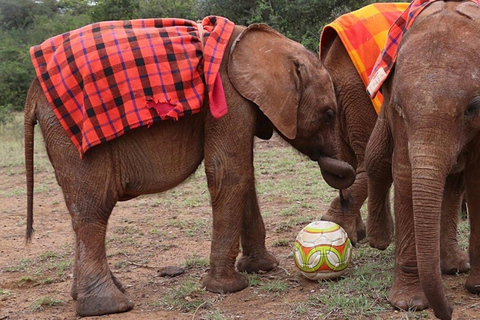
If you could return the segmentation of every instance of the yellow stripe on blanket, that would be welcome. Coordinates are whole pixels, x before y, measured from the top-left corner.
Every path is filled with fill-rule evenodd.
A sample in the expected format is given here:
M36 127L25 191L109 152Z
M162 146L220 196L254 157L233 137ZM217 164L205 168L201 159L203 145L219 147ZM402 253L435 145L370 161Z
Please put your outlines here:
M391 24L396 20L407 7L409 3L375 3L362 8L347 14L342 15L323 29L320 41L320 57L322 58L322 49L326 47L334 38L337 33L343 43L365 86L367 86L369 76L378 57L386 42L387 35ZM380 93L371 101L378 115L384 98Z

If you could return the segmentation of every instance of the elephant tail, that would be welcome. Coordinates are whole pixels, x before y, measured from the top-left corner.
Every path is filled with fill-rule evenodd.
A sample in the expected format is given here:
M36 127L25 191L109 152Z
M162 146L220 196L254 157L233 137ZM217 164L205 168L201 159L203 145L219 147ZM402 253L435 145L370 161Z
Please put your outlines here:
M25 107L24 125L25 135L24 137L25 155L26 179L27 183L27 218L26 241L27 243L31 241L33 230L33 203L34 181L34 129L37 121L36 112L36 100L30 89L26 102Z

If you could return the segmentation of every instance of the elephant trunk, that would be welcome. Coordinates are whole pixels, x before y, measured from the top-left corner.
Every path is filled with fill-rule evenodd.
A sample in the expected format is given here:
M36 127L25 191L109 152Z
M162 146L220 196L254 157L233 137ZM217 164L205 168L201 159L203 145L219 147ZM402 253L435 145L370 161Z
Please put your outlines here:
M449 166L448 162L449 157L444 154L442 155L428 148L427 149L424 144L415 146L411 149L412 179L412 193L417 264L420 283L430 306L434 311L435 316L441 319L451 319L453 309L447 299L444 290L441 277L440 258L440 223L444 188Z
M332 187L336 189L345 189L352 185L355 180L356 173L352 166L347 163L346 162L329 157L322 156L318 159L318 163L320 167L322 175L325 181Z

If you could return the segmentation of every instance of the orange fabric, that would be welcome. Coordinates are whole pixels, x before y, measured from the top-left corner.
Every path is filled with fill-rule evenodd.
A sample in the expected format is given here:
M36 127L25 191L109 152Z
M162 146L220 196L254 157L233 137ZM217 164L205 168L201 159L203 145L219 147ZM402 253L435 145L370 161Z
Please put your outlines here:
M387 38L388 31L391 25L401 14L407 7L409 3L375 3L341 16L327 26L323 29L320 41L320 56L322 59L322 50L333 38L337 33L345 47L365 86L368 86L369 76L372 71L378 56L383 48ZM378 115L383 100L383 96L379 94L371 100Z
M367 86L367 92L372 98L381 93L379 91L382 85L387 78L395 63L399 46L404 35L414 22L417 16L429 5L437 0L413 0L405 10L391 26L388 32L387 40L384 47L379 55L370 77L369 83ZM469 0L475 3L480 6L480 0Z

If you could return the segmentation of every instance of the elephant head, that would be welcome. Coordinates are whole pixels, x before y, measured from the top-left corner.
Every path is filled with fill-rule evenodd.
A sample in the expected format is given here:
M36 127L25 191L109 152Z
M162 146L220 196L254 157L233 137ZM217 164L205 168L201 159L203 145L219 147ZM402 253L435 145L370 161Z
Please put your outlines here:
M480 7L472 2L446 2L438 1L428 6L417 18L402 40L398 53L396 65L383 87L385 99L382 110L367 148L367 171L369 175L369 198L373 189L370 181L381 179L376 171L382 166L374 159L393 156L392 168L395 191L395 206L397 246L396 251L396 270L394 284L390 293L390 302L401 308L417 308L432 307L436 316L442 319L451 319L452 309L446 297L441 279L440 256L440 238L441 218L451 181L456 174L463 172L465 180L470 211L472 228L478 224L476 200L480 189L478 163L480 135L480 58L477 47L480 31ZM466 286L471 292L478 292L480 264L476 253L478 244L476 232L472 229L470 244L470 259L473 267ZM406 278L412 279L412 274L419 277L407 284L402 284ZM385 177L392 173L386 172Z
M332 82L328 73L314 53L306 50L301 44L290 40L270 27L264 24L253 24L244 30L237 38L232 46L228 70L229 78L236 89L243 97L255 103L262 112L262 124L260 129L257 124L257 136L270 138L274 127L280 135L297 149L318 163L325 181L331 186L338 189L342 189L351 185L355 178L355 172L351 166L345 162L334 159L336 142L334 133L336 113L336 101Z

